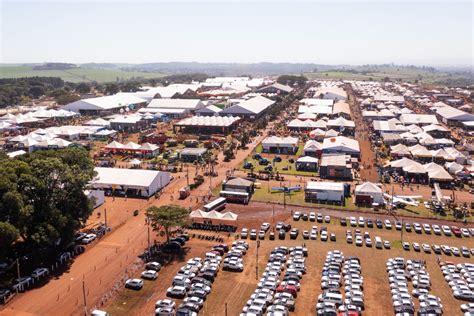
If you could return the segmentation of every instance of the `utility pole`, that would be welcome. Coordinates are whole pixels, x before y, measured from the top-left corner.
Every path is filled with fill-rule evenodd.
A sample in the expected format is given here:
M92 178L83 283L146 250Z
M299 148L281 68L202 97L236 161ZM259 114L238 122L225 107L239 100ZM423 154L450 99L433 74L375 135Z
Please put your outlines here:
M20 275L20 269L19 258L17 258L16 260L17 272L17 276L19 280L21 276Z
M275 229L275 217L274 219L275 211L275 205L273 202L272 206L273 204L272 213L272 226L274 232Z
M211 167L211 163L210 159L208 164L209 172L209 198L212 194L212 172Z
M227 311L227 302L225 302L225 316L228 316Z
M104 212L105 222L105 226L107 229L107 210L108 209L104 208Z
M256 258L256 280L258 280L258 253L260 245L260 240L257 240Z
M84 312L85 314L83 315L87 316L88 315L87 310L87 304L86 295L85 286L85 282L83 279L82 284L83 292L84 308Z
M404 221L402 217L401 223L402 227L401 232L401 243L403 243L403 235L404 225Z
M186 174L187 186L189 186L189 166L190 165L186 164Z
M149 253L150 249L150 226L151 222L150 224L150 219L147 213L147 233L148 249L147 249Z
M394 205L393 200L394 202L394 187L392 183L392 190L391 205L391 209L390 211L393 215L393 209Z

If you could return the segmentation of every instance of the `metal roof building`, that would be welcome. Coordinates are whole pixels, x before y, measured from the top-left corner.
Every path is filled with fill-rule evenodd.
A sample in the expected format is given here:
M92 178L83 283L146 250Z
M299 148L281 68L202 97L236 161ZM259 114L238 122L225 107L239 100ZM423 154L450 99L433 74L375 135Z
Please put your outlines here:
M275 101L269 99L262 96L256 96L247 100L243 100L236 104L222 110L219 114L221 116L231 115L244 117L253 118L257 117L264 113L269 107L275 103Z
M124 191L126 195L133 196L133 195L147 197L151 196L165 186L170 182L170 174L166 172L150 170L114 168L105 168L97 167L93 170L97 171L97 175L90 183L91 187L97 189L101 189L113 192L117 190Z
M359 142L356 140L342 136L338 136L336 137L324 138L322 149L323 153L340 153L349 154L357 157L360 153Z
M99 114L106 112L116 112L122 109L145 104L147 100L130 95L124 94L117 94L115 95L105 96L103 97L91 98L79 100L68 104L62 107L62 109L74 112L76 113Z
M474 115L450 106L443 106L445 107L441 107L436 110L436 114L441 117L441 118L444 123L448 123L450 121L456 121L460 122L467 121L474 121Z
M437 124L439 123L435 115L427 114L404 114L400 115L399 120L405 125L409 125L413 124L418 125L424 125Z
M183 129L189 129L189 132L193 133L206 132L227 133L233 129L240 120L240 117L230 116L194 116L192 117L186 118L174 124L173 128L174 132Z
M183 109L196 110L204 107L204 103L199 99L154 99L148 104L147 108L166 108Z

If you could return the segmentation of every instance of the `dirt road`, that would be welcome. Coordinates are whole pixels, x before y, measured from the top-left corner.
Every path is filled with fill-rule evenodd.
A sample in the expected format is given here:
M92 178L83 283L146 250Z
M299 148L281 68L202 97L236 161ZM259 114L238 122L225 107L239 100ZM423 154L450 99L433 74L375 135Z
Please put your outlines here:
M347 90L349 98L349 103L351 111L352 118L355 123L355 139L358 140L361 154L360 161L360 177L362 181L378 182L378 177L377 170L375 166L377 160L376 155L373 149L369 136L367 123L363 119L361 110L360 105L356 97L351 88Z

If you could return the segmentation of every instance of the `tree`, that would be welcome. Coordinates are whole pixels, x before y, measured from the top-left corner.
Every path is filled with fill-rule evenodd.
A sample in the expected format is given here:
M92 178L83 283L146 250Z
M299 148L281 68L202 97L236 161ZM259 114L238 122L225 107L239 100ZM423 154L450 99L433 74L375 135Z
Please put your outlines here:
M111 95L111 94L115 94L119 92L119 87L118 85L114 83L109 83L111 84L106 84L104 91L108 94Z
M29 93L35 98L37 98L45 94L45 91L43 87L41 86L34 86L30 88Z
M19 233L18 229L9 223L5 222L0 222L0 238L2 247L0 247L0 255L5 255L5 253L19 237Z
M84 82L80 82L76 87L77 92L81 93L82 94L89 93L91 90L91 86L88 84Z
M146 214L149 219L154 231L159 231L163 229L165 233L168 243L170 238L171 233L171 229L175 227L183 227L187 222L189 214L188 210L182 207L175 205L166 205L158 207L154 206L147 209Z
M287 75L282 75L277 78L277 82L281 84L292 86L297 85L303 86L308 80L307 78L303 76Z
M55 98L57 103L60 105L64 105L67 104L80 100L80 96L66 92L65 94L59 95L59 96Z
M38 256L46 255L49 250L66 247L74 240L74 235L79 228L83 227L93 208L90 201L83 192L87 185L92 179L95 173L93 164L86 150L77 148L54 151L41 151L25 155L16 159L4 159L0 156L0 223L7 223L12 226L3 226L6 236L12 238L17 233L19 237L18 248L25 252L29 251L38 252ZM13 248L7 251L14 252Z

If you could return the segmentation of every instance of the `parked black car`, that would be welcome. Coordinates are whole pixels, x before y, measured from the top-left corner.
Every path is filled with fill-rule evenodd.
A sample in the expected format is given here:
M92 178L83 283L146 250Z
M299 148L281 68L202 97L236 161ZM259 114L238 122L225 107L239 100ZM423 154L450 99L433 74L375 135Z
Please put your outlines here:
M182 250L182 247L180 243L175 241L170 241L170 242L164 245L162 249L163 252L168 253L178 252Z
M377 218L376 223L377 228L382 229L383 227L383 223L379 218L378 220Z
M11 297L12 294L10 290L6 289L0 289L0 304L6 304Z

